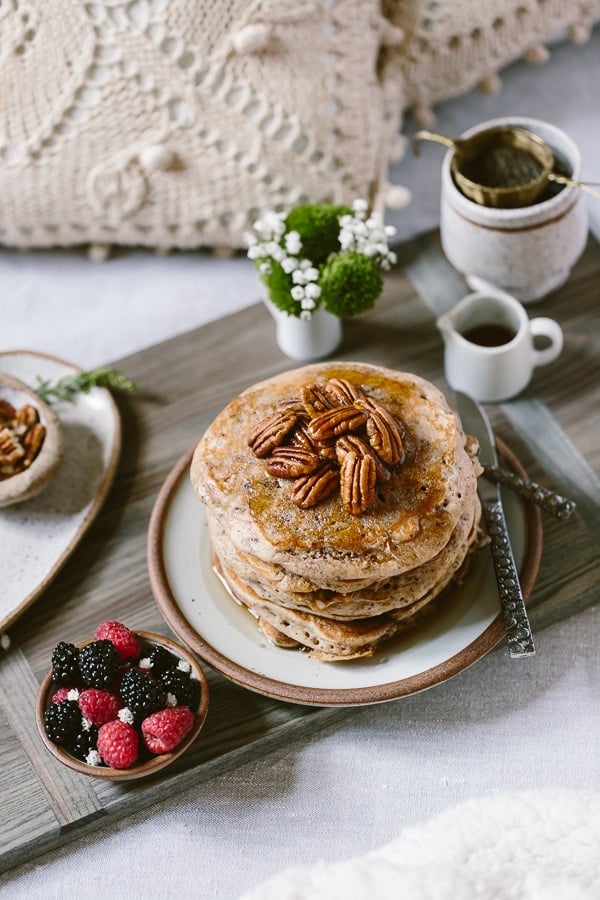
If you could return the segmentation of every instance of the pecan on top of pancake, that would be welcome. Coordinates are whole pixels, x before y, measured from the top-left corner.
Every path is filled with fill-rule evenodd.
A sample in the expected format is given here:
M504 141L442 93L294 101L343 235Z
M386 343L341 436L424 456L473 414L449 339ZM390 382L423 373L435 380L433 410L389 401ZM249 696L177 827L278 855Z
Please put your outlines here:
M332 377L323 385L308 383L303 386L300 397L282 401L275 412L254 426L248 436L248 445L256 456L267 461L267 470L272 476L291 480L291 498L299 508L308 509L325 500L339 488L341 500L348 513L357 517L367 511L375 499L376 484L389 479L392 468L401 464L404 458L402 423L376 399L367 395L362 388L345 379Z

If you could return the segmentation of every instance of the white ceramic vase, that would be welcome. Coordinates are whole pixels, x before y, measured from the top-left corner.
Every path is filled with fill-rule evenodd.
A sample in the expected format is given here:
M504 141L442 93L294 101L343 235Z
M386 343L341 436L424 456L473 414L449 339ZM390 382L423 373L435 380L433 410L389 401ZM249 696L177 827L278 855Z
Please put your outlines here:
M331 355L339 346L342 339L342 322L338 317L321 308L316 309L308 321L288 314L280 310L269 300L265 298L265 304L275 322L277 344L284 354L294 360L307 362L322 359Z

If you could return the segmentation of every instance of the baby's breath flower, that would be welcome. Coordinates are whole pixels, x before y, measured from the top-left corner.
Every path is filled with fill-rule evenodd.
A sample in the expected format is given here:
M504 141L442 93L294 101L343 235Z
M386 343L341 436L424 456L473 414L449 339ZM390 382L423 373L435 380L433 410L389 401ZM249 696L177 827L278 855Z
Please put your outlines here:
M298 266L298 260L293 257L285 257L281 262L282 270L287 274L292 273Z
M118 711L117 716L120 721L127 724L133 724L134 718L132 711L127 707L123 707Z
M296 231L292 231L285 235L285 242L286 248L288 252L296 255L300 252L301 248L301 241L299 233Z
M268 287L272 299L279 298L275 303L290 314L309 320L314 310L323 303L328 310L337 309L335 314L344 315L349 303L352 315L372 305L378 283L369 266L388 270L396 261L396 255L388 248L388 238L396 233L394 226L386 226L380 212L368 212L368 203L359 197L352 204L350 213L347 206L338 208L341 214L337 217L334 205L302 205L295 207L288 213L266 212L254 224L254 233L245 236L248 257L255 262L256 268ZM335 287L332 296L332 285L350 277L346 274L358 269L362 273L353 292L357 296L350 300ZM370 258L367 268L361 267L352 255ZM341 253L340 268L331 269L332 261L336 260ZM318 230L324 220L328 222L323 238ZM363 275L371 280L369 289L364 288ZM286 222L290 222L290 231L286 232ZM308 257L315 254L315 263ZM317 241L313 232L316 228ZM301 256L303 249L307 256Z

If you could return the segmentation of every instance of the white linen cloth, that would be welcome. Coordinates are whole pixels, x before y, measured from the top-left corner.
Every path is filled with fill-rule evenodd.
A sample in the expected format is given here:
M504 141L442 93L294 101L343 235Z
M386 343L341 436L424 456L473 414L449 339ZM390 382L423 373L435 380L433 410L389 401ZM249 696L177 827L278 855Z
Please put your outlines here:
M593 608L536 634L537 655L531 660L511 661L502 646L452 680L427 692L382 705L335 713L321 732L302 731L225 772L123 822L108 825L0 878L0 896L16 900L64 900L69 897L153 900L231 900L287 867L358 857L396 839L406 841L407 829L470 800L465 816L473 816L486 796L545 790L563 799L567 792L600 792L600 721L597 698L600 670L598 609ZM259 293L253 269L245 259L225 260L198 253L164 257L129 252L99 266L74 252L21 253L0 251L0 349L32 349L53 353L84 366L100 365L256 301ZM600 181L600 32L585 47L559 46L543 69L517 64L504 74L505 90L496 97L474 94L441 107L436 127L451 134L496 115L523 114L551 120L569 132L583 149L585 176ZM433 147L417 161L407 157L396 169L397 180L410 184L415 202L398 216L402 239L437 224L437 178L443 149ZM427 867L421 867L410 900L430 886ZM582 852L596 837L589 826L582 837ZM576 793L569 808L581 810L584 794ZM460 813L449 812L443 822L456 822ZM487 827L470 836L486 841ZM442 828L434 822L418 831ZM589 207L598 223L598 207Z

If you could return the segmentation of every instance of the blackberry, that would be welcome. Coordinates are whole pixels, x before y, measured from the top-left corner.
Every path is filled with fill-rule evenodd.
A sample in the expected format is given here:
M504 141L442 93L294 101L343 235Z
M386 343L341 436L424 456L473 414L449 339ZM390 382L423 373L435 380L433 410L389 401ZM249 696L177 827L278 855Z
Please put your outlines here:
M120 687L120 696L124 704L131 712L136 722L140 722L152 713L164 708L166 703L166 694L160 683L136 669L130 669L123 676Z
M52 654L52 678L57 685L77 685L81 683L81 675L78 662L79 652L73 643L59 642L55 647Z
M74 739L71 748L73 755L84 762L87 756L91 750L97 750L97 742L99 727L92 725L89 730L81 729Z
M89 686L107 690L116 682L119 673L120 657L114 645L109 640L96 640L83 647L79 652L79 666L84 683Z
M64 700L53 704L44 712L44 724L47 735L52 742L67 749L72 748L76 735L82 730L82 717L77 701Z
M164 671L177 665L179 659L171 653L165 648L156 644L147 657L151 665L151 672L155 677Z
M198 687L197 682L191 679L191 673L183 671L177 667L172 667L163 671L158 677L159 682L167 693L173 694L176 698L178 706L186 706L193 710L195 709L198 703Z

